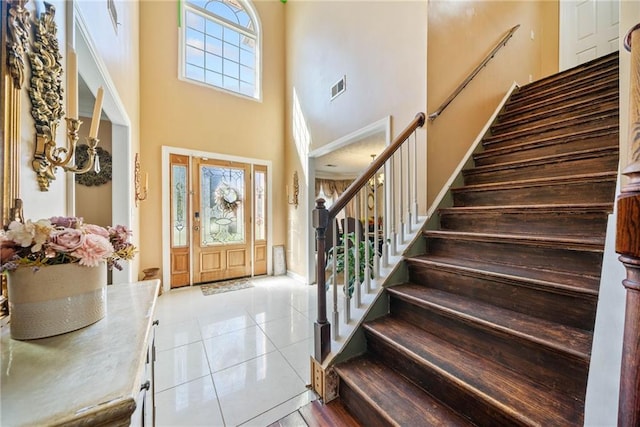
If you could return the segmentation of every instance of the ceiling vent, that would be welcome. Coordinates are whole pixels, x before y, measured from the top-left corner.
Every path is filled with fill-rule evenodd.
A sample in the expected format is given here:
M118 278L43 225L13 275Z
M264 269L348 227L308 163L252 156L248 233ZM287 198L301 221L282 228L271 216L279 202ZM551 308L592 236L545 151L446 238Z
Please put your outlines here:
M343 93L346 89L346 75L345 75L337 82L331 87L331 100L335 99L338 96Z

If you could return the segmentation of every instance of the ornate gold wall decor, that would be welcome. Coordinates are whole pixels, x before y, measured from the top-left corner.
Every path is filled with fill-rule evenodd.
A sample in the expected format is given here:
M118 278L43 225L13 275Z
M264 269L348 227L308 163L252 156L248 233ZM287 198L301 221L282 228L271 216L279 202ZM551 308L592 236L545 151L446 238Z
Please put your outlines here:
M145 180L144 187L141 186L141 170L138 152L135 156L134 167L134 175L135 197L135 204L137 208L138 202L146 200L148 195L148 172L145 176Z
M286 187L287 199L288 204L292 205L296 208L298 207L299 189L299 184L298 175L297 171L294 171L293 176L293 193L292 198L290 197L288 184Z
M36 147L32 165L38 176L38 183L42 191L48 191L50 181L55 179L55 168L47 158L45 154L45 146L48 141L54 141L58 125L64 114L62 99L62 67L57 36L57 26L55 22L55 6L45 2L45 12L38 18L33 45L33 51L29 53L30 62L32 70L30 93L32 105L32 115L35 121L36 133Z
M28 0L8 0L7 28L9 29L7 33L7 61L9 69L9 73L13 80L13 85L20 90L24 81L25 71L25 66L24 55L29 37L29 33L30 25L29 21L30 13L25 7Z
M83 174L95 168L96 173L100 172L97 156L98 132L103 95L103 88L98 89L90 133L87 139L89 159L81 168L72 163L78 138L78 132L82 122L76 117L66 117L67 133L65 146L57 146L56 139L57 129L61 119L64 115L62 77L63 71L57 36L57 27L55 21L55 6L45 2L45 12L39 17L32 50L29 54L31 69L31 79L30 96L32 104L32 113L36 129L36 144L32 166L36 173L41 191L47 191L51 181L55 179L56 168L60 167L65 171L77 174ZM70 71L74 77L77 71L74 66Z

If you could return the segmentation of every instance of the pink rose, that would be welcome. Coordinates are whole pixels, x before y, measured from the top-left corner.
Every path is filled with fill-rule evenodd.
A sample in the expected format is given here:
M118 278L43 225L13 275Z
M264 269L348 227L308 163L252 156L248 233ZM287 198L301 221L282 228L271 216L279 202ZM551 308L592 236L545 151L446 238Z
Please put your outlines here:
M53 225L57 227L68 228L78 228L78 225L82 223L82 218L70 217L53 217L49 219Z
M96 267L103 261L112 256L114 249L110 242L102 236L95 234L87 234L81 247L75 250L71 255L79 259L79 264L85 266L92 267Z
M98 235L104 237L108 239L109 238L109 234L108 230L103 227L97 225L91 224L85 224L82 229L85 233L90 234Z
M54 230L51 235L48 245L53 250L64 253L71 252L81 247L84 243L85 237L81 230L69 228L58 230Z

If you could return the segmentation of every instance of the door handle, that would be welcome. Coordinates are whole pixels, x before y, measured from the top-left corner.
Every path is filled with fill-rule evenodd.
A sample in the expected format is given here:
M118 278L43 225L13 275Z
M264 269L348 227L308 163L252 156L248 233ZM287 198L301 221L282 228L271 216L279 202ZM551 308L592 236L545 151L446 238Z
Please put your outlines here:
M193 229L195 230L193 231L199 231L199 225L194 225Z

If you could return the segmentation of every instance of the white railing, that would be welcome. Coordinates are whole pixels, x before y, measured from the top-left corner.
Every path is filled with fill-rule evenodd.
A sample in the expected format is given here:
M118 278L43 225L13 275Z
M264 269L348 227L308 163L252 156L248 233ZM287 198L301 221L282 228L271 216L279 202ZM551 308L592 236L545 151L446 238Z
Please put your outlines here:
M320 364L331 350L331 340L337 340L346 334L342 327L352 325L352 310L361 310L364 300L369 301L378 291L391 263L398 258L419 218L418 184L419 180L416 130L425 124L425 113L418 113L411 123L400 134L345 191L328 210L323 199L318 199L313 214L313 225L316 230L317 250L317 274L318 310L314 333L315 345L314 357ZM327 292L332 295L331 314L331 324L327 318ZM339 216L344 218L340 221L335 220Z

